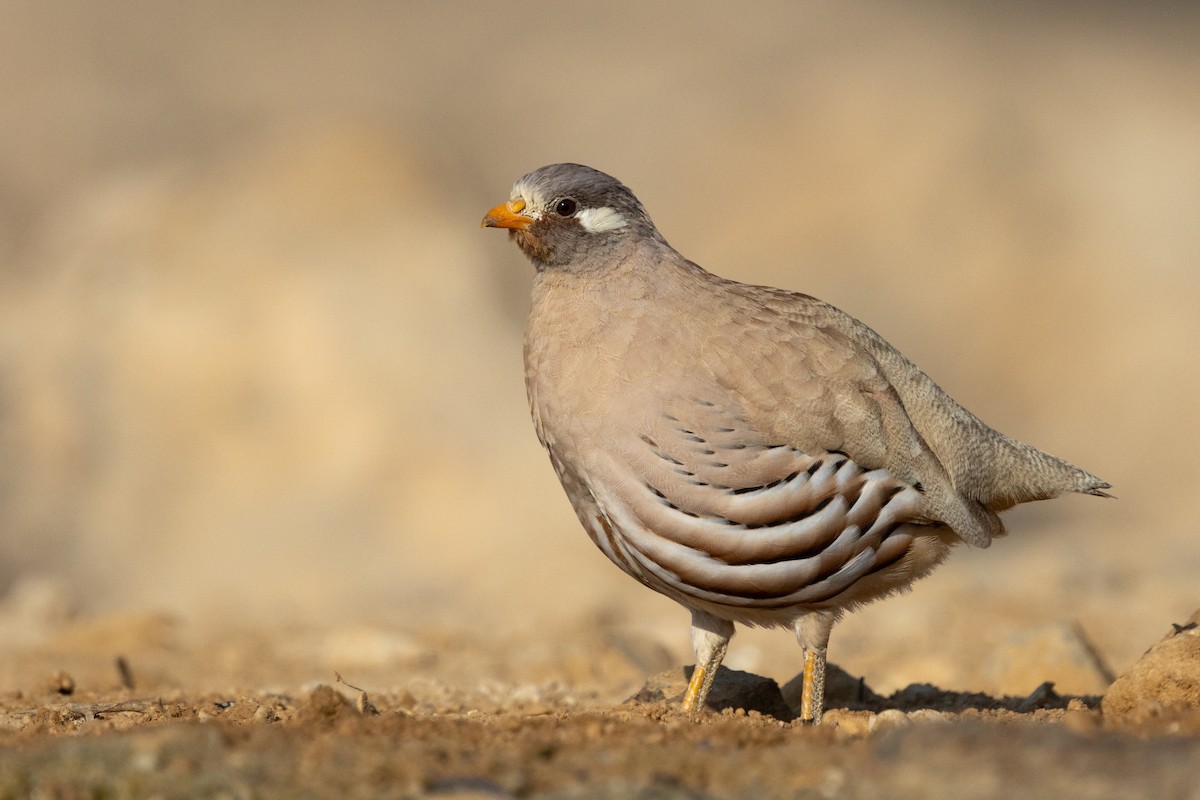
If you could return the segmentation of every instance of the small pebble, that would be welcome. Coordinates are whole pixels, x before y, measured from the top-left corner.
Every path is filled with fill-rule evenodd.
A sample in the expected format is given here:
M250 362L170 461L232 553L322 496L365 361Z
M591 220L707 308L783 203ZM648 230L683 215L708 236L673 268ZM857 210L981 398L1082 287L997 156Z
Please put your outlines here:
M874 733L882 732L891 729L906 727L913 723L905 713L897 709L885 709L874 716L869 722L868 729Z
M944 713L931 709L918 709L909 713L908 718L913 723L936 724L949 724L950 720Z

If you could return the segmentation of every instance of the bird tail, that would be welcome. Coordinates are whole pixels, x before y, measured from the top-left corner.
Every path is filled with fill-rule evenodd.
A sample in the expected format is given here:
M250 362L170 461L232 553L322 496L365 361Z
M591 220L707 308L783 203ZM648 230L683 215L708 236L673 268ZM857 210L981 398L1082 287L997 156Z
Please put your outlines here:
M1079 493L1102 497L1114 497L1103 490L1111 488L1110 483L1062 459L1000 434L994 441L995 451L991 460L994 478L990 496L978 498L991 510L999 511L1020 503L1053 498L1068 493Z

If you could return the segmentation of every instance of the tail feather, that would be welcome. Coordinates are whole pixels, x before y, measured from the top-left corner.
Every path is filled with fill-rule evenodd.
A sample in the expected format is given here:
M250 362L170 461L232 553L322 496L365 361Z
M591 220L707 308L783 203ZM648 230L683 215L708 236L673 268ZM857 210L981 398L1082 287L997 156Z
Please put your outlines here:
M993 440L995 447L992 463L993 493L990 497L982 498L987 506L994 510L1001 510L1020 503L1054 498L1067 493L1078 493L1104 497L1113 497L1102 490L1111 488L1111 484L1088 472L1062 459L998 433Z

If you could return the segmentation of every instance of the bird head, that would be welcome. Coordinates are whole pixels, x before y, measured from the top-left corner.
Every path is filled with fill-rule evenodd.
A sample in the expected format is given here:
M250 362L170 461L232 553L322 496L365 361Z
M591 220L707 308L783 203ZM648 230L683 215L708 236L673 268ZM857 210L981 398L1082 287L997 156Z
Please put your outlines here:
M512 238L537 267L581 269L601 262L595 257L601 254L611 256L613 250L636 240L640 235L661 241L643 206L628 188L607 174L583 165L564 163L542 167L524 176L514 184L509 201L493 208L483 219L482 226L508 229Z

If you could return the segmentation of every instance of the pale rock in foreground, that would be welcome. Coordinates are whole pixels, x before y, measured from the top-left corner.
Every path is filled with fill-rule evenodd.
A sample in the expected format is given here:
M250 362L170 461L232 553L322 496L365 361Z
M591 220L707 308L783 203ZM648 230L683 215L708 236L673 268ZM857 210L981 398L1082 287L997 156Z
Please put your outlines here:
M1135 721L1158 714L1185 713L1200 713L1200 609L1185 623L1177 626L1148 651L1128 670L1116 679L1102 700L1101 709L1106 717L1126 717Z

